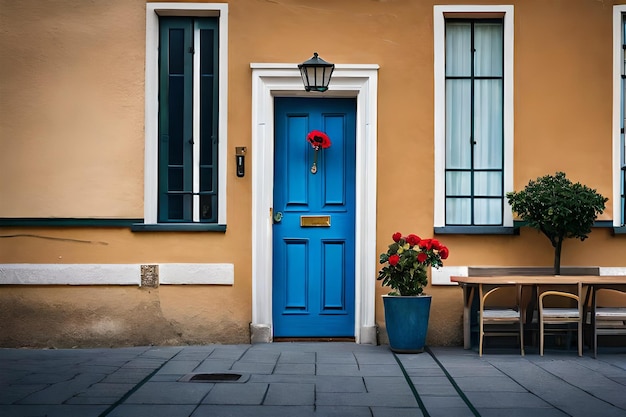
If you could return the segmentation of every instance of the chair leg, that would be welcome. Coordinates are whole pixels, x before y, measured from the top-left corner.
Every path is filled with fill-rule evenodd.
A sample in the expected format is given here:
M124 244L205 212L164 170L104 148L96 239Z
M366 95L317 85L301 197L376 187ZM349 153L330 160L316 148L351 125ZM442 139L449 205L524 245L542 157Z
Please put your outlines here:
M578 356L581 357L583 352L583 342L582 337L583 339L582 322L582 317L578 322L578 335L577 339L578 343Z
M524 356L524 323L522 320L522 316L520 313L519 328L519 343L520 347L521 355Z
M592 328L593 334L593 348L594 358L597 359L597 352L598 346L597 335L597 331L596 324L594 321L594 324Z
M539 318L539 356L543 356L543 318L540 313Z
M483 349L484 331L482 318L482 316L480 320L479 339L479 356L482 356L483 354Z

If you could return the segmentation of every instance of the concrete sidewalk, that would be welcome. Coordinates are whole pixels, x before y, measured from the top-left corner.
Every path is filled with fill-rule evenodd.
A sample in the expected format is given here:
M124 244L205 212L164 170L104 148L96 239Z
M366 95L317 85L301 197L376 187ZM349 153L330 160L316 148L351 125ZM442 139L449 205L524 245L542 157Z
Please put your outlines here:
M149 417L304 416L372 417L439 416L527 416L540 417L573 416L626 416L626 349L600 353L598 360L588 356L580 358L573 352L549 352L543 358L532 352L523 357L513 353L487 353L481 358L473 351L460 348L433 348L422 354L393 354L387 346L358 345L351 343L273 343L273 344L56 350L0 349L0 417ZM194 376L202 379L198 382L188 381Z

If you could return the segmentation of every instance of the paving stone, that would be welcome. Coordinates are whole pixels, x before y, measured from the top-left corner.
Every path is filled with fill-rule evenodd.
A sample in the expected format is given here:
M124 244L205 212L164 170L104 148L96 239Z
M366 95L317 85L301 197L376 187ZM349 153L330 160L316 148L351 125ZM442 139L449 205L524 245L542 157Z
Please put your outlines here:
M264 405L287 405L302 406L313 405L315 402L315 384L298 384L276 383L272 383L269 387L265 400L263 402Z
M361 376L360 370L357 365L324 364L317 364L316 375L326 375L349 376Z
M189 417L196 408L196 405L169 405L163 404L159 405L145 404L121 404L114 409L105 417Z
M205 404L261 405L266 394L269 384L257 383L246 383L231 383L215 384L215 386L201 403Z
M114 404L119 401L120 397L103 397L105 396L92 397L82 396L84 397L76 396L65 401L65 404L86 404L90 405L99 404L110 405Z
M258 382L269 383L316 383L319 377L312 375L285 374L254 374L250 376L249 382L260 383Z
M49 386L46 384L32 384L24 385L20 384L10 385L9 384L0 386L0 404L10 404L14 403L27 396L33 393L40 391L44 389Z
M200 405L190 417L315 417L314 406L237 406L215 405Z
M313 363L278 363L274 370L274 374L287 374L310 375L315 375L316 371L316 365Z
M139 368L144 368L153 370L159 368L166 361L162 359L146 358L137 358L129 361L120 369Z
M214 384L208 383L165 382L147 382L125 400L124 403L129 404L199 404L209 391L213 388Z
M224 359L231 360L235 361L241 359L250 348L250 345L231 345L229 346L219 346L215 348L209 357L209 359Z
M380 376L367 376L363 378L368 392L374 392L382 394L395 394L412 395L411 389L404 376L394 376L390 377Z
M410 408L388 407L371 407L372 416L375 417L421 417L424 415L421 409L417 408Z
M98 417L110 406L106 405L69 405L64 404L60 405L0 405L0 416L5 417Z
M510 392L501 392L476 391L472 392L465 392L467 397L476 408L546 408L550 405L532 393Z
M350 407L342 406L318 406L315 410L315 416L318 417L372 417L372 413L369 407L362 407L354 406ZM411 417L415 417L415 414L411 414ZM394 414L393 417L397 417ZM388 416L392 417L392 415Z
M213 359L209 358L201 362L193 371L197 373L218 372L229 371L232 367L236 361L229 359Z
M359 365L361 376L402 376L403 374L400 367L396 364L382 365Z
M332 364L353 365L357 365L356 358L352 352L318 352L316 362L319 364Z
M535 408L513 409L509 408L503 409L492 408L490 409L480 409L481 417L500 417L504 416L509 417L526 417L530 416L535 417L567 417L567 414L557 409L551 408Z
M276 366L276 363L251 362L237 362L233 364L231 370L239 372L243 372L251 374L272 374Z
M121 397L134 388L135 384L127 383L108 383L100 382L90 386L83 391L77 394L78 396L87 397Z
M158 374L185 374L193 372L196 368L200 365L201 361L183 360L171 360L161 367L157 373Z
M77 372L50 372L42 373L36 372L38 373L32 373L21 378L16 381L20 384L53 384L70 380L77 376Z
M283 352L278 359L278 364L314 364L316 361L316 356L314 352L291 352Z
M508 392L527 392L527 390L523 387L507 376L501 375L503 376L488 376L490 377L483 376L461 377L454 378L455 381L462 390L467 392L474 391Z
M329 376L318 376L315 380L316 392L329 392L333 393L346 392L365 392L367 391L362 377Z
M61 404L73 396L78 392L82 391L93 384L103 379L106 375L94 374L81 374L68 381L65 381L50 385L42 390L35 392L19 400L19 404Z
M136 384L143 380L154 371L152 369L138 368L121 368L113 373L106 376L101 382L106 383L132 383Z
M413 395L410 396L397 394L386 395L375 393L318 393L316 399L316 404L322 406L336 405L359 406L404 407L417 407L417 402Z

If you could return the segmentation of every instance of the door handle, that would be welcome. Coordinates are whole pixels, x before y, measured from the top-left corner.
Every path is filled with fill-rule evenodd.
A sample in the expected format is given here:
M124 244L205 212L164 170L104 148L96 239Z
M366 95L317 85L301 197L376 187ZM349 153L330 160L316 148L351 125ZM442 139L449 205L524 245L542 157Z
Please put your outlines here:
M281 212L275 212L273 217L274 223L279 223L281 222L283 217L283 213Z

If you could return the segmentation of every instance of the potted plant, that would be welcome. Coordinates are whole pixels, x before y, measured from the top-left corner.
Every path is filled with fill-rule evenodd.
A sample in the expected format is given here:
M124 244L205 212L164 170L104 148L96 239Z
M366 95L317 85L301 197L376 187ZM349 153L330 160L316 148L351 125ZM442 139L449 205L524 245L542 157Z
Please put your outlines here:
M554 175L547 175L530 181L524 189L518 192L510 192L506 194L507 199L513 210L528 226L539 230L549 239L554 249L554 275L560 275L560 268L562 245L565 238L577 238L583 241L588 237L594 222L598 215L602 213L608 200L594 190L578 183L572 183L563 172L558 172Z
M382 281L383 286L389 286L392 291L383 297L386 327L391 350L400 353L418 353L423 351L427 332L431 301L431 296L423 294L423 289L428 285L428 266L438 268L443 266L443 260L447 259L449 252L448 248L435 239L422 239L413 233L405 237L398 232L392 235L393 242L389 245L388 250L380 255L380 263L384 265L379 272L377 279Z

